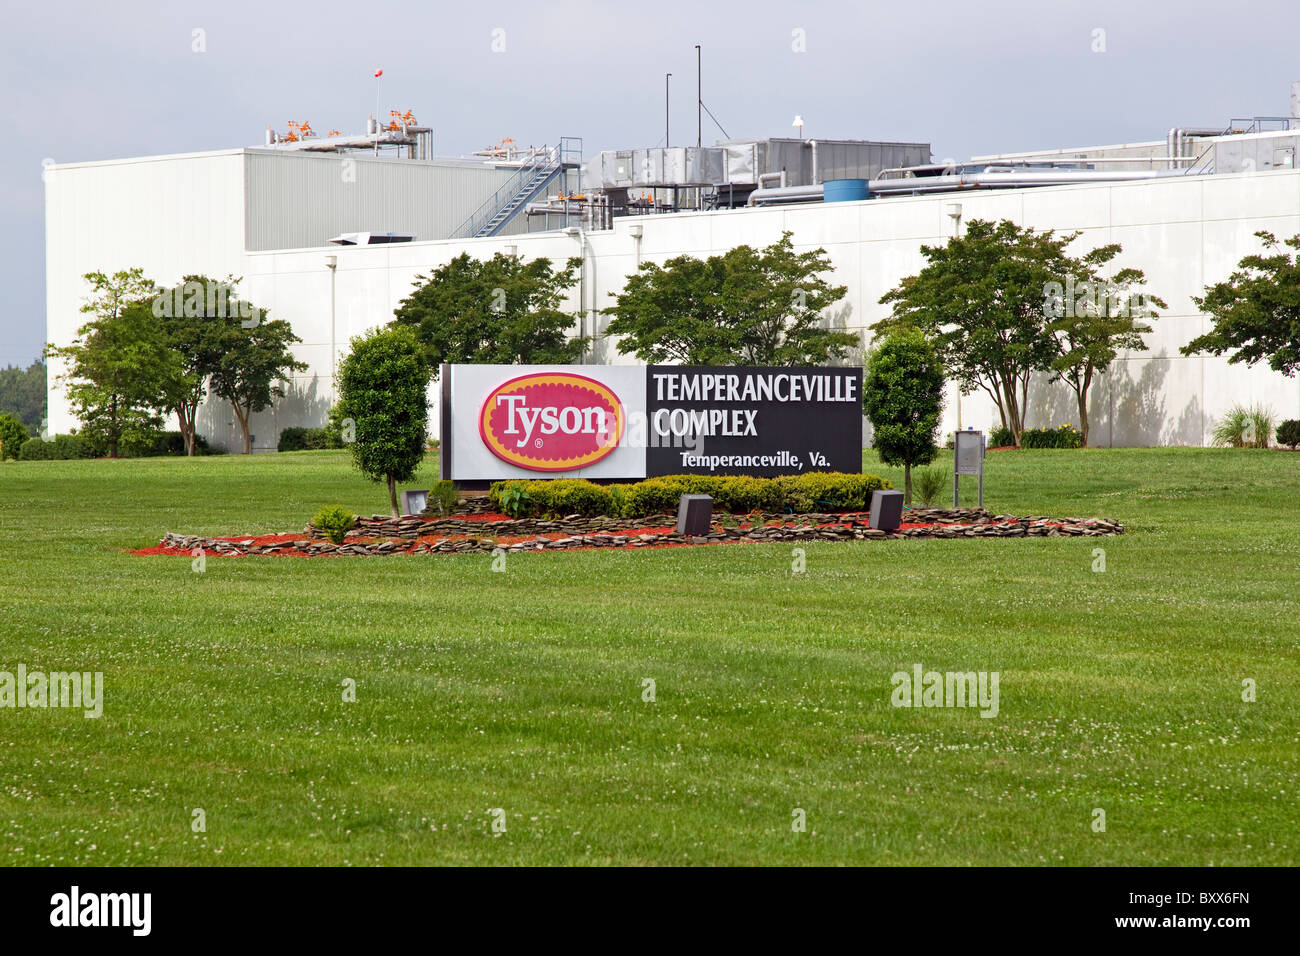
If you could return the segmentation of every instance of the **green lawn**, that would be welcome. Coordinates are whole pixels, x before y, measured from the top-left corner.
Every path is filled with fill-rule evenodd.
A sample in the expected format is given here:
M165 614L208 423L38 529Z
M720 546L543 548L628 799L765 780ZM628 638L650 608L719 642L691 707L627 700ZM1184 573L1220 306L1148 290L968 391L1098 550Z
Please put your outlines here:
M792 576L790 545L510 555L505 573L492 573L488 555L356 559L210 558L200 575L186 558L130 557L169 530L213 534L298 530L322 503L383 511L385 491L360 479L340 452L180 460L3 463L0 467L0 668L102 670L105 715L94 721L68 710L0 710L0 859L9 864L1084 864L1293 865L1300 861L1300 541L1300 455L1255 451L1169 449L991 453L985 502L993 511L1122 519L1130 534L1104 539L925 540L807 545L807 573ZM892 708L890 675L918 663L927 669L1000 672L1000 714L986 720L974 710ZM793 809L807 811L807 833L791 832ZM193 809L206 811L207 833L191 832ZM506 832L493 834L491 808L505 810ZM1093 808L1106 810L1106 833L1092 832ZM344 679L356 680L358 702L342 702ZM1245 678L1257 681L1257 702L1242 702ZM1106 572L1093 573L1095 547L1105 548ZM643 678L655 680L656 701L642 701Z

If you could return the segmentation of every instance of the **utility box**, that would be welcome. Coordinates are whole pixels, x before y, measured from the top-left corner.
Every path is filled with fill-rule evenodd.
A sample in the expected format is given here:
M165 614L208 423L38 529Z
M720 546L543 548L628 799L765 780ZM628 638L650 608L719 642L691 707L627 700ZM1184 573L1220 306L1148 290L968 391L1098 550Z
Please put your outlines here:
M428 490L406 490L401 493L401 512L403 516L421 515L427 506Z
M959 507L959 476L964 475L978 476L978 505L983 508L983 497L985 444L984 433L972 430L954 432L954 468L953 472L954 492L954 509Z
M870 508L869 528L890 532L896 531L900 528L904 499L904 493L894 490L873 490Z
M680 497L676 531L680 534L687 536L702 536L708 534L711 526L712 506L712 496L700 494L685 494Z

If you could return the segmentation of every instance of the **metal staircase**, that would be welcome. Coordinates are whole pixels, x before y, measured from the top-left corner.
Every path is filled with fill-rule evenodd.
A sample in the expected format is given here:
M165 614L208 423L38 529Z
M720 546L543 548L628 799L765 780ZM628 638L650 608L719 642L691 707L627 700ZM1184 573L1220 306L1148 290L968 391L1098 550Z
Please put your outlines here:
M467 220L452 233L452 238L477 238L497 235L522 207L538 195L565 170L579 166L581 162L581 139L562 137L558 146L540 148L524 163L512 177L483 202Z

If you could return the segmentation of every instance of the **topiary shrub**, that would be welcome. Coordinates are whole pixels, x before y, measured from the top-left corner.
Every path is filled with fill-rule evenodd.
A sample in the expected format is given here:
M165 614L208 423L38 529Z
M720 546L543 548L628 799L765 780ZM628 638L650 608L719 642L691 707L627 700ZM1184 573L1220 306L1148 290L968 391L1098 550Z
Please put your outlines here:
M1277 442L1294 450L1300 443L1300 420L1286 420L1279 424L1276 431Z
M336 505L321 508L312 519L312 525L323 533L331 541L336 544L343 544L346 533L356 525L356 516L341 506Z

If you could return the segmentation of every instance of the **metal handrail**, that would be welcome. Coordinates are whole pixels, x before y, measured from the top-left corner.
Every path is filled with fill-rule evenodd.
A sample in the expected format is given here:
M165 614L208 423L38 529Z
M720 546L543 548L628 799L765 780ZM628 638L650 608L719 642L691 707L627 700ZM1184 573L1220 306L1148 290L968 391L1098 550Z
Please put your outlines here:
M482 226L503 209L508 202L541 170L558 164L560 156L560 147L556 146L534 155L533 161L521 167L518 172L503 184L486 199L476 209L453 233L453 238L462 238L474 236Z

